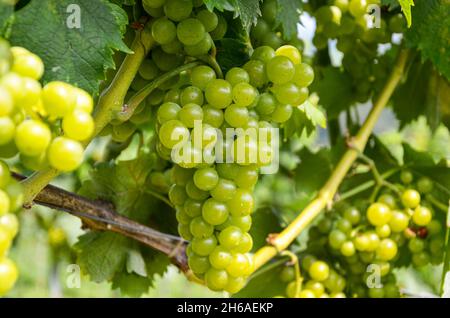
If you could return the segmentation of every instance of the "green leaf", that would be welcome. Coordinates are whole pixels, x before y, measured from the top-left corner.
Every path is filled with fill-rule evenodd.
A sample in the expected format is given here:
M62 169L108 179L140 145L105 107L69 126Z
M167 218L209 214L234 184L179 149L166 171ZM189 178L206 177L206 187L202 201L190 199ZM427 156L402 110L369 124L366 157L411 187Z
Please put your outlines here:
M404 14L408 24L408 27L411 27L412 22L411 11L411 7L414 6L414 0L398 0L402 9L403 13Z
M0 36L4 36L7 30L7 28L8 24L12 22L14 10L14 1L10 0L0 0Z
M322 128L326 128L327 123L326 118L324 113L320 108L313 104L308 100L300 106L298 107L305 115L311 122L314 126L319 126Z
M297 25L300 21L300 11L303 5L302 0L277 0L278 6L278 10L276 18L276 24L281 25L283 32L283 36L285 40L291 40L297 36Z
M286 123L284 128L285 138L289 138L296 135L300 137L304 131L308 136L315 132L318 126L322 128L326 128L326 117L324 113L321 108L315 105L308 99L306 102L299 106L294 108L293 114L287 123Z
M114 233L107 233L91 232L80 237L78 242L75 246L75 250L79 251L77 264L78 263L84 273L88 274L91 280L97 282L97 283L112 279L117 271L121 270L126 259L127 255L127 248L130 242L124 237Z
M250 55L249 51L249 47L244 43L238 40L229 38L224 38L217 42L217 60L223 71L226 72L230 69L234 67L239 67L246 63L245 62L249 60Z
M261 0L205 0L204 2L208 9L212 11L214 9L221 11L233 11L235 18L239 17L244 27L247 29L253 24L256 24L257 18L261 15L260 4Z
M331 67L327 67L318 71L318 79L313 83L312 90L315 91L320 97L320 105L322 105L326 111L328 119L336 119L341 112L349 108L353 103L352 80L348 74L343 72L339 68Z
M239 292L232 297L239 298L269 298L277 296L285 295L285 291L287 284L282 282L279 277L283 266L276 266L275 268L271 268L269 263L259 271L253 276L245 287Z
M412 28L406 32L406 40L408 46L415 47L421 52L423 60L428 60L432 61L438 71L450 80L450 42L448 41L450 29L450 2L446 0L429 0L427 1L416 1L416 5L412 11L412 18L414 22Z
M141 295L146 293L150 289L152 282L148 279L144 277L138 275L121 272L117 274L112 282L112 289L120 289L121 293L127 296L136 298L141 296Z
M145 277L147 276L147 273L145 261L140 251L136 248L130 248L128 252L128 255L126 264L126 268L128 273L135 273L138 275Z
M256 211L252 216L252 227L250 233L253 239L253 250L257 251L256 250L266 245L266 240L267 236L271 233L279 233L282 229L279 223L278 217L274 214L272 210L268 208L264 208Z
M115 50L130 52L122 40L123 35L127 21L126 13L118 6L104 0L32 0L28 5L16 12L10 40L13 44L22 46L37 54L43 59L46 69L43 81L62 80L84 89L92 94L98 94L100 81L105 79L105 70L116 67L112 57ZM39 16L39 28L35 25Z

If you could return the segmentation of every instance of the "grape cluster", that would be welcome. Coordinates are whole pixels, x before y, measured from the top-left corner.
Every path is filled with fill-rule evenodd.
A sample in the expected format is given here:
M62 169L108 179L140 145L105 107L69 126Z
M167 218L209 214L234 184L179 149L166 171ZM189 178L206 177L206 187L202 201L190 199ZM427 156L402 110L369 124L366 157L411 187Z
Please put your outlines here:
M330 213L309 231L308 251L323 254L323 246L327 246L327 253L329 257L337 261L347 274L348 280L348 295L359 297L398 297L400 293L393 275L392 271L400 257L407 257L411 256L413 265L419 267L430 263L437 264L442 263L444 238L441 232L441 223L434 218L434 212L430 205L422 198L419 190L422 194L429 193L432 189L432 182L426 178L421 178L417 185L418 191L409 186L398 196L388 193L381 194L375 202L371 204L365 209L365 213L360 213L361 209L353 205L343 204L338 207L336 213ZM369 265L376 265L380 275L383 288L367 288L368 276L372 274Z
M22 207L22 199L23 199L21 186L18 182L12 179L8 166L5 162L0 161L0 297L6 294L14 285L18 277L18 271L14 262L8 258L8 251L14 238L17 234L19 226L18 220L14 212Z
M288 284L286 288L286 296L290 298L345 298L346 296L344 292L346 285L346 280L326 262L318 259L311 255L306 255L302 257L301 266L302 270L301 287L298 295L296 294L297 290L297 282L295 279L295 269L291 266L284 266L279 275L281 281Z
M357 101L364 102L368 100L373 90L382 87L386 75L389 71L389 56L379 54L378 48L379 44L391 43L393 33L403 32L405 21L401 14L392 15L389 19L388 23L383 19L376 21L369 15L370 5L381 5L379 0L330 0L328 5L320 7L313 12L317 22L317 30L313 43L319 49L325 49L329 39L337 39L337 49L344 54L342 64L345 71L351 76Z
M82 162L84 150L81 142L90 138L94 130L94 123L91 115L93 104L91 96L84 91L63 82L55 81L47 83L43 88L39 82L44 72L44 64L38 56L21 47L10 47L6 41L0 39L0 45L3 51L2 72L0 76L0 146L0 157L9 158L20 152L21 161L26 167L32 170L40 170L48 165L60 171L71 171L76 169Z

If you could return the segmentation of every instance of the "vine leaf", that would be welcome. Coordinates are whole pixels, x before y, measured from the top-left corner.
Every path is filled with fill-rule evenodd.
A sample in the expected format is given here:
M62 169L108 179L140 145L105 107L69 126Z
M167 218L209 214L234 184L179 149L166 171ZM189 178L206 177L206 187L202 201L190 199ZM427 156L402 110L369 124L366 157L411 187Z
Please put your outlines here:
M7 28L8 24L12 21L13 17L14 7L14 2L10 0L0 0L0 36L5 35L6 32L7 34Z
M94 95L98 93L100 81L105 79L105 71L110 68L114 68L115 64L112 57L115 50L131 53L122 40L128 20L125 12L120 7L105 0L32 0L28 5L16 12L10 40L13 45L20 45L39 55L43 59L46 69L43 81L62 80L84 89Z
M212 11L214 9L221 11L233 11L235 18L240 17L241 20L244 27L248 29L252 24L256 24L258 18L261 14L260 5L261 0L205 0L204 2L208 9Z
M265 272L252 278L251 278L246 287L232 297L239 298L268 298L277 296L284 295L287 284L282 282L279 277L281 271L283 266L278 266L274 268L267 271L265 266L260 270Z
M281 26L283 31L283 35L286 40L292 40L297 34L297 25L300 20L300 11L304 3L300 0L277 0L278 8L276 19L276 24Z
M412 23L411 7L414 6L414 0L398 0L402 9L403 13L404 14L408 24L408 27L411 27Z
M450 80L450 42L448 42L450 26L450 3L446 0L429 0L427 1L417 1L412 13L414 23L411 29L406 32L406 40L408 46L417 48L421 53L423 60L428 60L432 61L438 71Z
M295 107L292 117L289 120L285 125L284 129L285 137L288 138L295 135L301 136L303 132L306 132L306 135L310 135L315 132L318 126L322 128L326 128L326 117L323 110L319 107L313 104L308 100L298 107Z

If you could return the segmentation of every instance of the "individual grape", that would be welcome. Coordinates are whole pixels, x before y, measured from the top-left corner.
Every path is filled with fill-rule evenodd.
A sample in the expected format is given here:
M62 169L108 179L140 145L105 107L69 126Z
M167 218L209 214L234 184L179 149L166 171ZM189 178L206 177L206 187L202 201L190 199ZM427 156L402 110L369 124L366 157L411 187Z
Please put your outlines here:
M408 208L415 209L420 203L421 199L420 195L417 191L412 189L407 189L409 190L406 190L402 193L401 198L403 205Z
M243 236L243 232L242 231L239 227L234 226L230 226L221 231L218 237L220 245L229 250L231 250L236 247L238 246L241 241Z
M392 217L392 213L388 206L382 203L377 202L373 204L368 208L367 213L367 217L370 223L375 226L381 226L386 224L390 221Z
M192 85L199 88L200 89L205 89L208 83L213 80L216 79L216 74L214 70L210 67L208 66L202 65L194 68L191 72L191 79Z
M342 243L340 250L341 254L347 257L349 257L355 255L356 251L353 242L349 241Z
M215 169L211 168L204 168L196 171L193 178L195 185L200 189L204 191L209 191L215 188L219 182L219 178L218 174Z
M361 214L357 208L353 207L348 207L344 212L343 217L347 220L353 225L357 225L360 221L361 219Z
M313 68L309 65L305 63L301 63L296 65L295 66L295 73L293 79L292 78L293 83L294 83L300 87L307 87L311 85L314 80L314 72Z
M343 218L340 219L336 221L338 222L335 223L335 227L340 231L344 233L348 233L352 230L352 226L351 222Z
M282 84L287 83L293 80L295 73L295 67L288 57L284 56L276 56L267 62L267 76L269 80L275 84Z
M180 97L180 101L182 106L192 103L199 105L203 105L204 100L203 93L200 88L199 88L195 86L189 86L182 90Z
M27 52L26 54L14 55L13 64L11 70L16 73L22 76L31 78L37 80L41 78L44 72L44 64L41 59L41 58L31 52Z
M349 6L348 8L350 13L356 18L363 16L366 12L367 5L367 1L365 0L350 0Z
M221 15L219 15L218 18L218 24L216 28L212 31L210 33L211 36L214 41L219 40L223 38L227 32L228 26L226 19Z
M284 266L281 272L280 273L280 280L283 282L288 283L294 280L295 278L295 270L293 266Z
M211 253L209 256L209 260L212 266L217 269L224 269L230 264L232 260L232 256L228 249L225 248L221 246L217 246Z
M174 147L182 141L187 141L189 137L189 131L186 127L181 121L177 120L170 120L162 124L159 130L159 138L162 144L166 147L170 149Z
M402 232L403 231L408 227L409 221L409 217L405 214L400 211L393 211L391 221L390 219L389 225L392 231L398 233Z
M187 226L189 226L190 223L192 219L187 215L182 207L177 207L176 212L176 219L180 225L181 224ZM190 231L189 228L190 227L188 227L188 231Z
M342 232L338 230L334 230L330 232L328 238L328 242L331 247L337 250L341 248L342 245L342 243L343 245L347 238L345 234Z
M10 94L12 97L15 103L19 103L23 97L25 92L24 89L24 84L23 77L22 77L15 73L11 72L6 74L1 78L0 79L0 85L7 89Z
M377 257L379 259L383 261L389 261L393 259L397 254L397 246L395 242L393 240L389 239L383 239L379 244L379 245L376 251Z
M424 251L426 247L426 245L425 241L419 238L415 237L416 238L412 238L408 243L408 249L413 253L418 253Z
M427 225L431 222L432 218L432 212L427 207L421 206L419 206L415 208L415 209L412 216L412 221L417 225L421 226L425 226Z
M395 209L396 207L396 200L393 195L388 194L384 194L380 196L377 201L386 205L391 209Z
M305 285L305 289L314 293L314 296L318 298L323 296L325 293L325 289L322 283L316 281L310 280L312 281L308 281ZM309 297L307 298L311 298L313 297Z
M231 215L236 216L244 216L248 215L252 213L254 208L254 199L250 191L243 189L237 189L235 194L233 198L227 202L228 207Z
M162 6L163 6L166 1L167 0L144 0L142 1L144 5L150 8L158 8Z
M215 79L208 84L205 89L205 96L207 101L211 106L219 109L223 109L230 105L233 97L232 93L232 89L231 85L227 81L220 79Z
M243 166L238 168L238 173L234 179L235 182L238 187L246 189L252 189L256 184L258 180L258 170L253 167L252 166L248 167Z
M229 277L228 279L228 283L224 289L229 293L232 294L234 294L238 292L243 288L244 288L246 283L246 279L243 277Z
M206 222L202 217L196 217L191 221L189 226L190 230L190 231L194 237L203 238L211 237L214 231L214 227Z
M224 121L224 116L223 112L219 109L214 108L208 105L204 106L203 107L203 123L207 124L215 128L220 128L222 125Z
M262 6L262 16L264 20L271 24L275 23L278 7L277 1L273 0L265 0Z
M238 84L241 83L249 83L250 79L249 74L243 69L239 67L233 67L226 73L226 77L225 78L233 87Z
M214 225L218 225L224 223L227 219L229 214L227 206L223 203L211 198L204 203L202 210L202 215L203 217L209 224Z
M83 146L78 142L64 137L56 137L52 142L49 147L48 152L48 158L50 165L56 169L61 171L66 172L72 171L78 168L82 162L83 158L84 152Z
M36 108L36 104L41 104L41 100L40 99L42 88L40 83L36 80L29 78L24 77L26 78L23 78L23 88L24 94L20 101L21 106L25 108L26 109L30 109Z
M247 253L251 251L253 247L253 241L252 236L248 233L243 233L243 235L240 242L239 243L233 250L233 252L242 253Z
M232 90L233 98L234 101L237 106L247 107L251 105L255 100L257 96L257 91L254 87L247 83L243 82L235 84Z
M188 257L188 263L189 267L193 272L197 274L201 274L205 273L209 270L210 266L210 261L209 263L208 257L196 255L197 254L193 254Z
M413 180L414 179L413 175L410 171L406 170L405 170L401 172L400 178L402 182L402 183L406 184L410 184Z
M431 220L431 221L427 226L428 233L431 237L432 236L439 234L442 230L442 226L441 223L437 220Z
M125 142L133 135L136 130L136 128L134 124L129 121L122 124L113 126L112 129L112 139L116 142L121 143Z
M246 63L243 67L245 71L249 74L250 80L250 84L255 87L259 88L265 85L267 82L266 67L264 62L257 60L250 60L250 61Z
M247 125L249 118L249 113L247 108L246 107L242 107L235 104L233 104L226 108L224 115L224 118L227 123L232 127L238 128L240 127L244 127Z
M423 177L419 179L417 183L417 188L419 192L425 194L430 193L433 189L433 183L430 179L426 177Z
M277 105L277 101L275 97L270 93L266 92L266 93L261 94L257 104L256 107L256 111L261 115L269 115L273 113Z
M22 122L16 129L15 142L20 152L26 155L31 156L35 156L39 155L44 152L45 152L50 143L51 139L51 133L49 128L43 123L39 121L30 119Z
M193 180L190 180L186 185L186 191L189 197L195 200L200 200L198 201L204 200L209 197L209 193L206 191L201 190L194 184Z
M261 46L257 48L256 48L253 53L251 57L252 59L261 61L265 63L266 63L272 59L276 55L275 51L272 47L268 46Z
M169 190L168 195L170 200L174 205L179 206L184 205L185 202L187 198L187 195L184 187L179 185L173 184Z
M152 49L151 54L152 59L160 70L167 72L177 67L183 63L184 59L183 55L179 54L169 54L165 52L159 47ZM167 84L170 81L166 81ZM162 88L162 86L159 87Z
M18 271L15 265L11 260L7 258L2 258L4 259L0 259L0 296L2 296L6 294L14 285L18 277Z
M13 98L7 89L3 88L5 87L0 86L0 116L5 116L9 115L12 111L14 107L14 102Z
M194 238L191 243L192 245L192 250L197 254L201 256L208 256L214 250L217 245L217 241L214 235L209 237L203 238Z
M391 234L391 230L389 225L387 224L383 224L385 225L378 226L376 227L376 231L377 235L381 238L386 238L390 236Z
M74 112L64 117L63 120L62 125L65 135L73 140L82 141L89 139L93 134L95 126L94 121L90 114L80 110L75 110Z
M289 104L278 104L275 109L271 115L273 121L277 123L283 123L289 120L291 117L293 113L293 107Z
M43 87L42 92L42 99L46 112L50 115L58 117L63 117L71 113L75 109L77 102L77 97L76 93L70 85L63 82L55 81L47 84Z
M189 198L184 202L184 203L183 207L186 214L190 217L195 217L201 215L203 202Z
M15 124L11 118L6 116L2 116L4 117L0 117L0 131L1 129L2 133L0 136L0 145L6 145L11 142L14 138L14 137L16 130Z
M248 267L250 266L248 260L248 259L245 255L240 253L237 253L232 255L232 259L230 264L227 266L226 270L229 275L233 277L239 277L244 276L247 271L248 273Z
M283 104L298 105L303 102L305 102L298 99L301 97L300 88L293 83L284 83L286 84L282 84L274 85L271 89L274 94L279 102Z
M177 119L181 108L178 104L171 102L166 102L159 107L157 113L157 119L160 124L163 124L168 121Z
M17 235L19 227L19 222L17 216L13 214L9 213L2 216L0 216L0 229L6 231L10 238L13 238Z
M24 201L23 186L18 181L12 180L11 181L4 189L4 190L7 194L9 198L10 204L10 212L14 212L22 208L23 202Z
M430 255L426 252L420 252L412 255L412 261L413 265L417 267L421 267L427 265L430 261Z
M161 48L165 53L170 54L177 55L182 53L183 51L183 45L176 37L174 40L166 44L161 45Z
M177 28L174 23L165 17L164 17L156 19L152 24L151 29L151 31L152 35L156 42L163 45L166 44L171 43L175 38L177 34L177 32L176 34Z
M179 112L178 115L181 121L186 127L190 128L194 128L195 122L198 121L202 121L203 119L203 112L202 108L198 105L193 103L189 103L184 105Z
M215 13L210 11L206 9L202 9L204 10L201 10L197 13L196 18L204 25L205 29L206 32L210 32L214 30L218 25L218 17Z
M206 272L205 277L205 282L209 289L216 291L222 290L227 286L228 282L229 281L227 272L224 270L220 270L212 268L211 268Z
M0 216L3 216L7 214L10 210L10 200L7 194L7 193L0 189ZM1 252L0 254L1 256Z
M198 43L194 45L185 45L184 49L187 55L195 57L198 57L203 55L207 55L208 53L211 49L213 45L213 41L211 37L208 33L206 33L203 39Z
M301 55L298 49L295 47L291 45L285 45L280 47L275 51L275 55L278 56L284 56L290 59L291 62L295 65L300 64L301 62Z
M193 18L189 18L182 21L178 24L176 33L179 40L185 45L193 45L197 44L204 38L205 34L205 28L201 21L197 19Z
M192 0L166 0L165 4L164 5L164 12L167 17L172 20L178 22L186 19L190 16L193 7Z
M93 110L94 106L94 102L92 96L90 95L85 91L81 89L76 87L71 87L74 91L76 96L76 100L75 109L87 112L87 113L91 114Z
M312 279L313 279L320 282L324 281L328 278L329 274L329 267L325 262L321 261L317 261L313 263L312 263L308 271L308 272Z

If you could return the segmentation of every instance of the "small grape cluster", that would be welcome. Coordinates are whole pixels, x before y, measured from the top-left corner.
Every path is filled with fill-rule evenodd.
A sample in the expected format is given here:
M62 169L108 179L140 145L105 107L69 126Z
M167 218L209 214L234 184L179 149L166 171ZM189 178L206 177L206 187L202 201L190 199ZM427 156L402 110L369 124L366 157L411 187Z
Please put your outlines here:
M93 101L90 95L84 91L63 82L55 81L47 83L43 88L39 82L44 72L44 64L38 56L21 47L10 47L6 41L0 39L0 45L3 51L2 72L0 76L0 146L0 157L9 158L20 152L21 161L26 167L32 170L40 170L48 165L60 171L73 171L82 163L84 148L80 142L90 138L94 130L94 124L91 114L93 106Z
M389 56L378 54L378 44L391 43L393 33L401 32L405 26L405 20L401 14L392 15L387 23L380 17L379 21L375 21L369 15L370 4L380 6L380 0L331 0L328 5L320 7L313 12L317 22L317 30L313 43L319 49L324 49L328 43L328 39L337 39L337 49L344 54L342 64L345 70L352 76L356 98L360 103L368 100L373 90L379 88L384 82L385 74L388 74Z
M11 244L18 232L19 222L14 212L21 208L23 196L22 195L22 189L19 183L12 179L8 166L5 162L0 161L0 297L6 294L14 285L18 277L18 271L15 264L8 256L8 252L11 246Z
M369 205L363 215L356 206L345 204L340 205L337 209L337 213L330 213L315 226L310 229L309 236L308 251L323 254L323 247L327 246L328 255L339 262L349 278L348 294L357 297L398 297L400 293L393 275L392 271L402 254L412 254L412 264L419 267L430 263L437 264L442 263L444 239L441 232L441 225L439 221L433 218L434 212L430 205L422 199L419 191L409 187L404 189L399 197L389 193L385 193L379 196L376 202ZM368 288L366 283L371 272L367 270L369 265L376 265L379 270L383 287ZM421 178L418 183L419 190L424 194L430 192L432 188L432 182L426 178Z
M307 274L300 277L301 283L301 288L299 288L299 293L297 294L298 283L296 279L294 266L284 266L279 275L281 281L288 284L286 288L286 296L290 298L345 298L346 296L344 292L346 285L346 280L326 262L318 259L311 255L304 255L301 262L302 272L303 273Z

